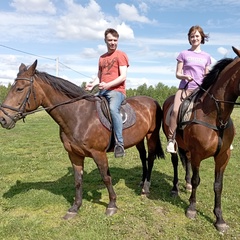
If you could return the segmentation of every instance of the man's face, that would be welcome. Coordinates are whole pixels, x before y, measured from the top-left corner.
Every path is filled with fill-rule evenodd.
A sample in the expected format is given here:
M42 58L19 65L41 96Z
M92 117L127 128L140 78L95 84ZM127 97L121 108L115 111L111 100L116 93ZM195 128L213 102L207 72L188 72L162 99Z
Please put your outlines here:
M112 52L116 50L117 48L118 42L118 38L113 36L110 32L109 35L108 33L105 39L105 42L107 46L108 52Z

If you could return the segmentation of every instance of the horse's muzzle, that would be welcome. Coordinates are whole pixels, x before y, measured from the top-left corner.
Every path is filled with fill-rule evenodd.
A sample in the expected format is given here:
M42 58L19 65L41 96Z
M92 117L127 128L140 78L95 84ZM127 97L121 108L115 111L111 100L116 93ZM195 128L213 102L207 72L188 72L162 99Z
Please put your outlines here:
M10 129L14 128L16 123L13 119L8 117L9 116L4 116L4 114L0 113L0 123L3 128L7 129L11 130Z

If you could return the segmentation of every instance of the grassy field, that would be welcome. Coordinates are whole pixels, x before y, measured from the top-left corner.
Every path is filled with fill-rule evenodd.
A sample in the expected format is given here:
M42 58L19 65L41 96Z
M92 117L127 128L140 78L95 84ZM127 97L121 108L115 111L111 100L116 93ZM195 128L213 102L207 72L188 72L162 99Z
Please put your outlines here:
M85 161L84 190L83 205L75 219L68 221L61 219L73 202L74 192L74 180L70 162L58 136L58 126L45 112L37 113L26 118L26 123L19 122L15 128L11 130L0 129L1 133L0 144L1 148L0 155L0 239L8 239L12 240L23 239L45 240L52 239L86 239L90 240L121 239L150 239L179 240L196 239L200 240L223 239L240 239L240 193L238 185L240 181L239 140L238 130L240 126L240 122L239 118L240 110L236 108L232 116L236 126L237 134L234 140L232 156L225 173L222 203L223 215L229 226L228 232L223 235L218 233L213 226L215 219L213 213L214 195L213 188L214 166L213 157L202 162L200 174L201 182L197 194L197 219L191 220L186 218L184 212L188 205L189 192L184 191L184 172L180 165L180 196L176 198L169 196L172 184L172 167L169 154L165 160L156 160L152 175L151 192L149 198L141 197L139 185L141 174L141 166L138 154L135 148L128 149L124 159L114 159L112 152L108 155L114 187L118 197L117 204L119 209L117 214L111 217L105 217L105 209L108 202L108 195L93 160L88 158ZM165 149L166 141L162 134L162 142Z

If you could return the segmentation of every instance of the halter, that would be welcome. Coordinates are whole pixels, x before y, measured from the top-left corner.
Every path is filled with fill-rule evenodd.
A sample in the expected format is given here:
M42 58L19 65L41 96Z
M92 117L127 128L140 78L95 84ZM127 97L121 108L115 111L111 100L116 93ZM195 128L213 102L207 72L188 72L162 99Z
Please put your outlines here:
M227 127L228 123L228 121L224 123L223 119L222 121L221 112L220 103L230 104L235 105L240 105L240 103L239 102L235 102L231 101L220 100L214 97L214 95L209 93L206 89L202 88L203 87L199 84L193 79L193 81L197 84L199 88L207 94L214 102L216 106L218 118L220 125L218 128L221 129L225 129Z
M46 110L50 111L54 109L59 106L72 103L82 99L89 99L94 98L94 95L88 95L88 94L74 98L52 106L46 107L42 107L32 111L26 112L26 105L27 103L30 104L29 99L29 98L32 92L34 97L35 103L36 101L36 94L35 94L33 82L34 82L34 77L28 78L20 78L20 77L15 79L15 82L19 80L25 80L30 82L30 85L27 93L25 98L19 108L14 108L10 106L3 104L0 105L0 110L13 121L16 123L18 120L23 119L23 122L26 116L40 111ZM4 108L7 109L17 112L15 116L12 116L5 111Z
M33 93L35 102L36 100L36 96L34 91L33 82L34 81L33 77L29 78L17 78L16 77L15 82L19 80L23 80L31 82L25 98L19 107L20 108L15 108L7 105L5 104L1 104L0 106L0 110L6 115L13 121L16 123L18 120L23 119L23 121L27 114L25 111L27 102L29 104L30 104L29 101L30 94ZM4 108L7 109L9 109L16 112L15 116L12 116L5 111Z

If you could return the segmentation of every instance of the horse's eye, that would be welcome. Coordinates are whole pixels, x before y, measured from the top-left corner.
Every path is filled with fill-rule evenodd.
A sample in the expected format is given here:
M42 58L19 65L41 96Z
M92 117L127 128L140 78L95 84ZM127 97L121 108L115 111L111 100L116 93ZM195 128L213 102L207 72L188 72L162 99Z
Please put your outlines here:
M24 89L19 87L15 90L18 92L22 92L23 90Z

